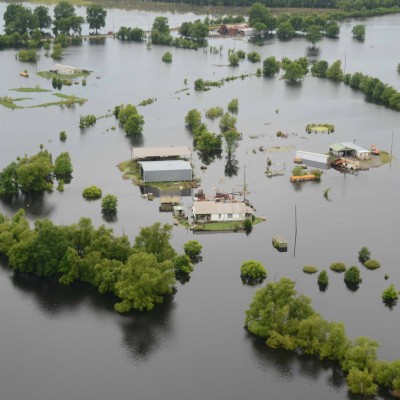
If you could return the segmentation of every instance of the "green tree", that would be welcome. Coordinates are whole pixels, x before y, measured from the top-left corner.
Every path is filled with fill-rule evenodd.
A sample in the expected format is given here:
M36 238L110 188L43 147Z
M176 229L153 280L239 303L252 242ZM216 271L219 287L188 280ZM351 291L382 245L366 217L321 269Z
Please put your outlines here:
M54 165L54 173L57 178L70 177L73 171L72 161L68 152L62 152L56 159Z
M295 35L295 30L292 25L289 21L287 21L279 24L277 30L277 37L282 40L288 40L292 39Z
M371 251L366 247L362 247L359 252L358 255L358 260L363 264L371 258Z
M325 343L329 325L319 314L314 314L307 318L300 321L298 328L297 337L297 345L303 353L313 355L320 355L321 349Z
M236 130L229 130L225 132L224 131L223 136L225 140L225 149L227 156L228 160L231 160L233 155L235 152L239 144L240 135L238 134Z
M353 37L360 41L363 41L365 38L365 26L363 25L355 25L352 29L352 31Z
M197 91L204 91L208 90L205 83L203 79L202 80L201 78L194 81L194 89Z
M97 30L105 26L105 21L107 14L107 10L106 10L101 6L97 4L94 4L92 5L87 6L86 11L86 20L89 25L90 30L91 29L95 29L95 33L97 36Z
M229 62L231 66L238 66L239 64L239 60L240 62L239 56L235 53L231 53L228 57Z
M353 368L357 368L355 369L370 371L376 361L377 357L377 350L379 347L378 343L366 337L357 337L355 341L348 349L341 364L341 368L346 372L350 371Z
M368 396L372 396L376 395L378 387L374 382L374 377L371 373L366 370L361 370L353 367L350 370L346 380L350 391L355 394L359 394Z
M341 60L336 60L336 61L332 63L329 67L326 72L326 78L336 81L341 81L343 78L344 73L341 67Z
M251 62L256 63L261 61L261 57L260 54L254 51L247 53L247 59Z
M242 263L241 269L241 278L244 283L253 284L261 283L267 276L267 272L262 263L258 261L253 260L249 260Z
M312 65L311 70L312 77L313 76L322 78L326 78L326 72L328 69L329 65L327 61L323 60L316 62Z
M344 276L344 280L346 283L358 285L361 281L360 272L359 268L355 266L351 266L350 268L346 270Z
M81 27L85 20L83 17L77 16L75 12L75 8L72 4L65 0L61 0L58 5L55 6L54 11L53 31L56 36L60 33L65 35L69 35L71 31L77 34L81 34Z
M384 303L389 304L393 304L397 302L399 296L399 292L396 289L394 285L395 284L392 284L384 290L382 294L382 299Z
M17 194L19 191L19 187L17 177L17 162L13 162L6 166L0 173L0 195L7 194Z
M322 285L327 286L329 283L329 276L326 270L322 270L318 276L318 283Z
M325 341L322 345L320 351L320 355L321 359L325 359L342 362L352 342L347 338L345 331L345 327L343 323L330 322L328 326L327 335Z
M116 311L123 313L135 309L142 311L145 310L152 310L156 304L162 303L164 295L172 293L172 289L175 282L173 266L171 261L158 261L155 255L144 253L139 253L131 256L125 265L121 270L118 280L115 284L115 293L122 301L114 305Z
M285 72L282 77L286 82L298 82L303 79L303 78L305 74L304 70L301 64L297 62L293 62L287 66L285 70Z
M237 98L233 98L228 104L227 109L232 113L237 113L238 111L239 106L239 102Z
M154 21L152 26L151 35L151 42L154 44L170 44L172 41L172 37L170 34L170 30L167 17L159 16L154 19Z
M256 335L267 339L267 345L274 348L283 348L293 350L297 347L296 338L296 333L300 322L315 314L315 312L310 305L310 299L301 295L297 295L294 282L287 278L282 278L277 282L271 282L265 287L257 291L249 308L246 313L245 325L250 332Z
M19 160L16 171L17 181L19 187L21 191L26 192L34 191L33 192L48 190L52 189L53 184L51 178L54 168L51 158L51 155L46 149L31 157L24 157Z
M194 109L190 109L192 110L189 110L185 118L185 123L186 125L192 132L201 125L201 114L198 110Z
M144 118L141 114L137 113L136 114L130 115L125 125L124 126L125 131L127 136L139 136L143 133Z
M170 52L166 52L162 57L162 61L167 63L171 63L172 61L172 54Z
M5 12L3 18L5 23L4 28L6 35L12 35L17 33L21 35L27 34L33 30L38 27L39 22L37 16L33 13L31 9L20 4L8 4Z
M325 33L327 37L332 38L336 38L338 37L340 33L340 29L336 21L330 21L326 24L325 29Z
M227 133L225 132L236 130L236 118L232 115L228 113L225 113L222 117L219 124L219 127L222 133Z
M200 151L203 155L207 154L209 155L222 152L222 139L221 135L217 135L206 130L201 130L201 132L195 135L195 146L196 150Z
M270 31L274 30L276 26L276 22L275 18L271 15L270 11L264 5L260 3L253 3L249 11L249 23L253 28L256 32L261 32L266 30Z
M321 27L317 25L312 25L308 27L306 31L306 40L312 44L312 47L315 47L316 43L322 40L322 38Z
M264 60L263 65L263 75L267 77L271 77L277 73L278 71L279 73L280 65L278 61L277 61L275 57L271 56Z
M139 234L135 239L133 249L136 254L142 252L155 255L158 262L161 262L171 260L176 256L176 252L170 244L172 226L168 224L160 225L162 224L158 222L150 226L141 228Z
M189 256L192 261L197 259L200 255L202 250L202 246L200 242L196 240L190 240L184 244L184 251L187 256Z
M107 214L115 214L117 211L118 200L116 196L111 194L108 194L103 197L101 204L102 213Z
M182 274L190 274L193 270L193 265L191 264L191 260L189 256L185 254L184 255L180 255L176 256L173 260L173 264L175 272L177 275Z
M52 21L52 20L49 14L49 8L45 6L38 6L34 8L33 14L37 16L38 24L38 28L41 30L46 29L51 27Z

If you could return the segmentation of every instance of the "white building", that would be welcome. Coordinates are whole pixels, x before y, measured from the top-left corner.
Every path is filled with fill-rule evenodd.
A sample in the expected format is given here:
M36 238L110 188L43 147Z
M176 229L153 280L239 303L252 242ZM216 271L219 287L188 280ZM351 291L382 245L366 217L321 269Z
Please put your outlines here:
M192 208L192 213L196 222L213 222L236 221L243 221L253 215L253 210L243 202L226 202L204 201L195 201Z
M361 160L366 160L370 158L370 151L355 144L351 142L342 142L341 144L347 148L353 150L354 152L355 157Z

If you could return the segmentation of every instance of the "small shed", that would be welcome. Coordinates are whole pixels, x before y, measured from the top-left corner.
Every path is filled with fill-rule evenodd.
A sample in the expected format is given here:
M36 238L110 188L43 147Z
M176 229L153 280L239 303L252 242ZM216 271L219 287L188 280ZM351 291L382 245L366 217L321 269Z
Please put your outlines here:
M272 243L274 248L275 248L279 251L287 251L287 249L288 245L286 240L283 237L279 236L273 236L272 239Z
M178 206L180 203L180 196L174 196L172 195L168 196L162 195L164 196L160 196L160 211L173 211L174 207L174 206Z
M140 163L140 167L142 179L144 183L153 182L171 182L192 181L193 177L192 167L188 161L178 160L170 160L168 161L145 161Z
M62 75L71 75L84 72L83 71L83 69L65 65L59 64L54 64L50 72L54 72L59 74Z
M330 167L328 159L329 157L328 155L310 152L304 151L297 151L296 153L295 160L297 159L301 159L303 164L311 167L323 169L327 169Z

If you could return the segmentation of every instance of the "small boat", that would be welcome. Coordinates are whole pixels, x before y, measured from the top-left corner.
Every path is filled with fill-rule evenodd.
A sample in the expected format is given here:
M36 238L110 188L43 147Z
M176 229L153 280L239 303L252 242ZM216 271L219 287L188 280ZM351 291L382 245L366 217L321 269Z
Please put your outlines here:
M375 155L379 155L380 153L379 149L377 149L377 148L373 143L371 146L371 154Z
M29 77L29 76L28 72L24 71L22 72L20 72L20 76L25 77Z

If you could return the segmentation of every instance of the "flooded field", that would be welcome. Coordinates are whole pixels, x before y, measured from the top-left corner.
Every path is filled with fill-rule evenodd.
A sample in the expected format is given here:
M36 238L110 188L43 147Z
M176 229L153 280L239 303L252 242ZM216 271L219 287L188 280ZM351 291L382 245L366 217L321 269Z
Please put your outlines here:
M70 224L82 217L91 217L95 225L105 224L132 240L141 227L157 222L172 223L171 214L159 212L159 201L143 199L139 188L123 178L116 164L130 158L132 145L155 146L186 145L192 148L192 134L185 128L184 117L191 108L204 111L213 106L225 107L232 98L239 98L238 129L244 135L236 154L238 165L237 176L225 176L225 154L204 171L195 152L192 160L203 190L210 195L216 190L242 191L246 166L247 197L267 222L255 226L251 234L195 234L203 246L203 259L185 285L177 284L177 293L152 313L121 316L112 310L113 300L84 285L63 286L34 277L15 276L2 260L0 271L0 341L2 397L9 400L94 399L234 399L267 397L273 399L350 399L343 379L331 366L315 359L269 349L243 329L244 314L257 288L243 286L239 276L241 262L251 259L262 261L268 272L268 282L287 276L296 281L298 291L312 298L314 307L325 319L345 322L349 337L366 335L380 342L379 358L391 360L400 358L398 339L400 305L391 310L382 304L380 294L391 282L400 287L399 259L400 217L398 210L400 157L399 113L365 101L363 94L340 84L308 77L298 86L288 86L279 77L238 79L206 92L194 92L193 81L198 78L217 80L226 76L253 73L262 65L244 61L236 68L228 67L228 49L258 51L264 59L269 56L296 58L307 55L308 44L300 38L287 42L271 40L258 47L245 40L213 39L208 45L223 46L222 54L156 46L148 50L145 44L125 43L110 38L102 45L85 44L65 49L62 63L93 70L85 85L63 86L62 93L88 99L84 106L11 109L0 107L0 169L21 155L38 153L40 143L55 156L64 151L70 152L74 168L73 179L63 192L0 198L0 211L10 216L22 206L30 220L46 217L59 224ZM320 41L318 59L346 62L346 72L362 71L400 89L400 75L396 70L399 51L400 15L366 19L366 42L355 42L350 35L354 21L342 23L340 39ZM353 142L367 148L372 144L390 152L393 138L393 163L354 174L343 174L331 169L323 173L321 182L289 183L296 150L326 153L333 142ZM37 71L49 70L54 62L41 51L38 64L19 63L15 58L15 50L0 51L0 96L16 96L10 89L38 85L52 91L51 82L36 75ZM383 267L376 271L361 270L363 280L357 292L348 291L340 274L331 273L328 291L320 293L315 277L302 273L303 266L309 264L327 269L334 260L358 266L357 255L362 246L367 246ZM79 115L105 115L118 104L137 103L150 97L158 99L152 104L138 109L145 119L142 142L137 143L126 137L114 117L99 119L94 127L79 130ZM83 189L93 184L118 197L118 217L112 224L103 220L99 202L86 202L81 195ZM157 13L110 10L105 31L124 25L148 29ZM174 226L172 243L179 252L184 242L193 238L193 232ZM32 93L20 105L34 105L54 101L53 92ZM304 127L311 123L335 124L334 134L307 134ZM282 235L289 243L288 253L279 253L270 244L273 235ZM170 27L198 17L193 14L170 14ZM285 171L285 175L268 179L265 174L267 158L271 159L273 168ZM173 54L173 63L165 64L160 59L167 50ZM218 132L218 122L206 121L211 131ZM59 131L67 131L68 140L59 142ZM322 196L326 188L331 188L329 202ZM26 68L30 75L27 80L18 74ZM276 137L277 130L288 134L287 138ZM295 238L295 208L298 226ZM190 207L190 195L183 200ZM0 2L0 15L6 6Z

